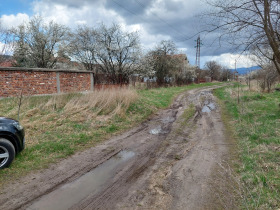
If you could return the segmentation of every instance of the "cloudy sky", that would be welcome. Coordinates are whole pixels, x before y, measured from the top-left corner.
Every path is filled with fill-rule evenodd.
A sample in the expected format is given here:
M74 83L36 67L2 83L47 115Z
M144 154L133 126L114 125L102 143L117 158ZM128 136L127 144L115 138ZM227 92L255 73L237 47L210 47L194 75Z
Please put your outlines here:
M151 49L157 43L162 40L170 40L174 41L181 52L186 53L190 61L194 66L196 56L195 41L200 31L204 30L206 26L206 21L201 16L209 7L204 0L0 0L0 17L2 25L7 28L19 25L23 22L27 21L35 15L39 15L48 20L53 20L74 29L80 24L85 24L89 26L94 26L102 22L109 25L113 22L120 23L126 31L139 31L142 45L146 50ZM205 62L211 60L215 60L230 68L234 68L235 59L237 59L237 67L247 67L255 65L244 55L240 55L225 43L214 42L218 36L217 33L201 33L201 37L203 45L201 48L201 68L203 68Z

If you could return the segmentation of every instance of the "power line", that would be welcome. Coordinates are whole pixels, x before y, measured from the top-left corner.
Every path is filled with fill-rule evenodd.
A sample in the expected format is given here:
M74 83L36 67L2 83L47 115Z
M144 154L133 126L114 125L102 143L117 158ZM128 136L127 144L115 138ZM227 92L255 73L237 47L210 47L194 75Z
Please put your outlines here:
M120 7L124 9L130 13L137 16L137 14L124 7L124 6L120 4L114 0L111 0ZM143 19L142 18L142 20L143 20Z
M170 28L174 30L174 31L180 35L185 38L186 36L186 35L182 33L170 24L163 19L159 17L156 13L152 12L151 12L154 16L158 18L159 20L165 24ZM136 2L137 3L143 8L145 9L145 5L141 3L137 0L135 0Z
M175 28L167 22L161 18L156 14L152 12L153 15L155 16L162 22L172 29L177 33L184 37L182 40L182 38L180 39L176 38L175 37L176 41L183 42L189 39L190 38L186 38L186 35L180 32ZM139 16L136 13L128 9L114 0L112 0L114 3L123 9L132 14L136 16ZM144 5L136 0L135 0L139 5L145 9L145 5ZM147 21L142 18L143 17L138 17L144 22L145 22Z

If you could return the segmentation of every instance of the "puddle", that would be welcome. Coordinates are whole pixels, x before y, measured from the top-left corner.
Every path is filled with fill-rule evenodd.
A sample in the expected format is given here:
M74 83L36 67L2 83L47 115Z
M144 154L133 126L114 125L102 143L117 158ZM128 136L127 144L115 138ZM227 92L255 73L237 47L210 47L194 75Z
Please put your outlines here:
M210 103L208 104L203 106L202 111L203 112L205 113L206 111L208 113L215 109L216 107L214 103Z
M211 110L206 104L204 107L203 105L202 111L203 113L207 112L207 113L211 112Z
M216 107L214 103L209 103L207 106L212 110L214 110Z
M155 128L150 130L149 133L155 135L159 134L163 131L162 130L161 126L159 126Z
M130 151L121 151L116 155L111 158L107 161L100 165L96 168L82 176L78 179L71 183L67 184L48 194L43 197L28 208L28 210L45 210L49 209L56 210L63 210L68 209L89 195L93 195L97 193L103 189L105 183L115 175L114 170L123 163L135 156L135 153Z
M173 117L169 117L161 119L161 122L165 124L171 123L175 121L175 118Z

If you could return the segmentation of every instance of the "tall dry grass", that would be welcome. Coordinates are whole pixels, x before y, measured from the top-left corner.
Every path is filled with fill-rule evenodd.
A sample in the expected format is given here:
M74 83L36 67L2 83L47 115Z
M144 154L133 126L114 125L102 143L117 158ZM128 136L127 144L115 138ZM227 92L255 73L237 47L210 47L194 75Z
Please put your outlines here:
M44 109L54 110L58 110L62 109L65 116L86 115L90 117L95 117L99 115L107 115L111 117L115 115L119 115L124 116L126 111L130 104L136 101L138 97L137 91L125 88L121 88L119 89L111 89L95 91L90 93L76 95L69 98L69 95L62 95L54 96L47 101L47 103L40 107Z
M130 105L138 99L138 93L134 90L126 88L116 89L100 90L88 93L63 94L50 96L45 96L25 97L22 103L20 114L20 120L26 131L26 136L29 140L27 144L32 145L37 144L43 134L47 132L51 132L55 130L59 133L70 133L74 131L72 125L79 124L89 124L92 129L98 128L100 126L106 126L114 116L125 117L126 112ZM17 114L17 99L15 98L9 100L9 110L4 115L8 117L16 118Z

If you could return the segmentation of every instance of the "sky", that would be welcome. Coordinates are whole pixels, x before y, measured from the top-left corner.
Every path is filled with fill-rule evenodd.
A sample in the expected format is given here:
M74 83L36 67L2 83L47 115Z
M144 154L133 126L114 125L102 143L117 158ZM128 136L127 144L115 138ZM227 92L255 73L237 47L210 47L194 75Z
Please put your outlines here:
M229 68L234 68L237 60L237 68L254 66L255 64L245 55L240 54L232 49L232 47L225 42L221 43L217 42L218 32L208 33L199 33L205 30L207 20L200 15L210 8L205 2L207 0L0 0L0 20L3 27L8 28L15 27L30 20L33 16L38 15L42 16L45 20L50 21L52 20L58 23L63 24L74 30L78 25L83 24L94 27L101 23L108 25L115 23L120 23L124 30L131 31L138 31L140 35L140 39L144 49L147 50L151 49L162 40L173 40L181 53L185 53L189 59L191 65L195 65L196 55L196 40L199 34L200 34L203 45L201 47L201 61L200 68L204 67L205 62L214 60Z

